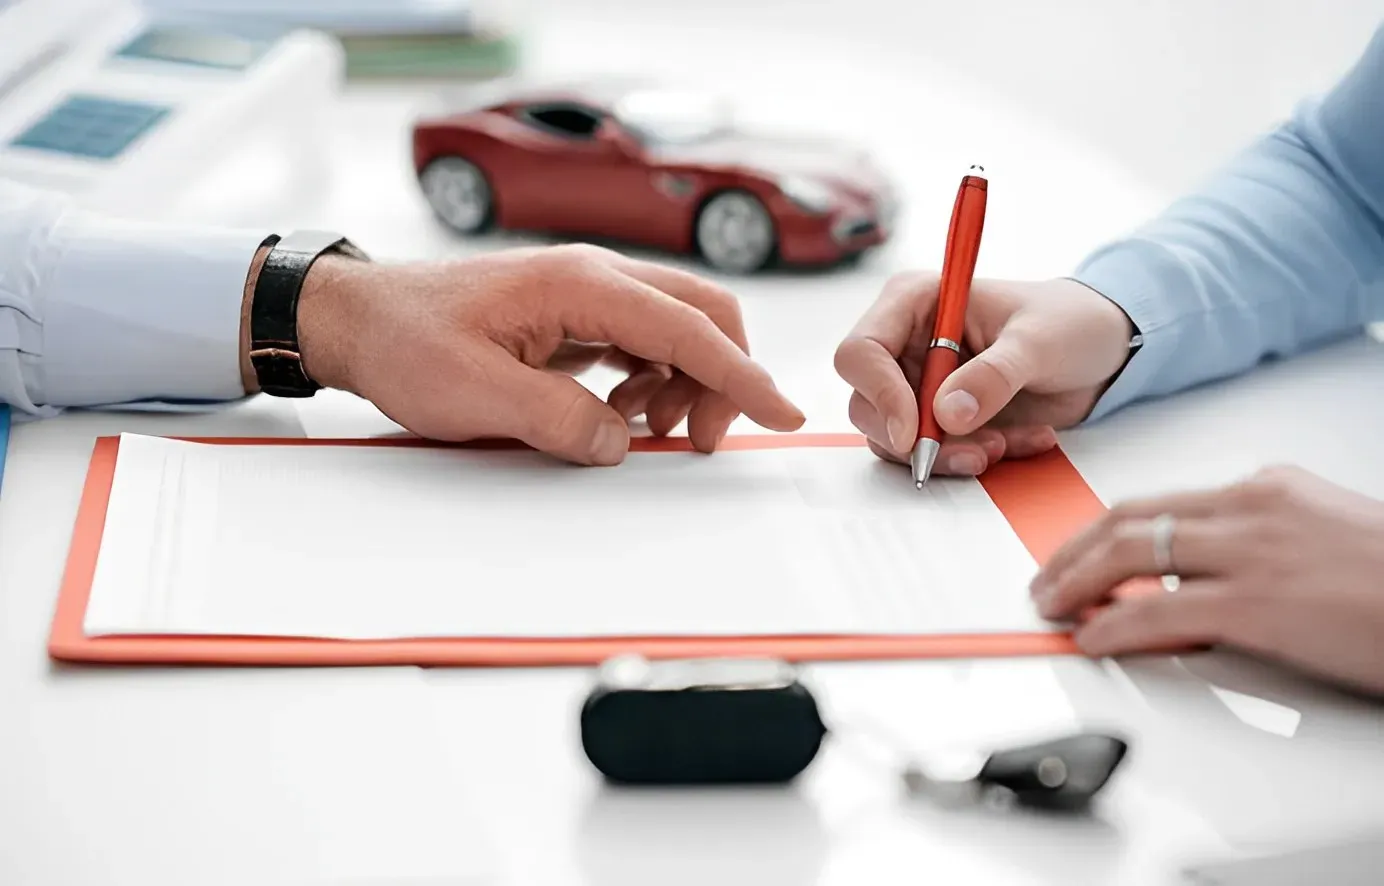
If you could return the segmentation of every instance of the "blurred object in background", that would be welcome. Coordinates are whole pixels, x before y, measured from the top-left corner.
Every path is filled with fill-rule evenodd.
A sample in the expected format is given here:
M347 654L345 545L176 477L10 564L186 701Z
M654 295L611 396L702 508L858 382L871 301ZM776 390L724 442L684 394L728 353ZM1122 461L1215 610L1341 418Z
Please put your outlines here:
M696 256L723 272L748 275L772 264L830 267L851 263L890 239L898 208L897 188L866 148L833 135L809 131L776 132L743 125L729 99L721 94L663 86L655 79L609 76L584 79L507 78L460 90L413 126L414 165L424 194L438 218L460 234L474 234L495 227L615 241Z
M308 181L327 147L315 137L322 131L320 115L339 90L343 62L339 45L328 35L305 29L260 40L210 27L169 26L153 19L139 3L82 0L21 0L0 5L0 177L65 194L91 209L146 216L157 214L216 165L263 138L283 146L273 155L292 167L290 180ZM272 171L261 164L243 180L265 179Z
M0 0L0 94L6 93L17 83L59 55L79 30L90 25L93 17L100 18L108 4L102 0L67 0L63 2L40 2L36 0Z
M162 21L213 26L260 39L303 27L335 35L345 49L347 77L409 77L479 79L515 71L519 63L519 43L510 0L144 0L146 7Z

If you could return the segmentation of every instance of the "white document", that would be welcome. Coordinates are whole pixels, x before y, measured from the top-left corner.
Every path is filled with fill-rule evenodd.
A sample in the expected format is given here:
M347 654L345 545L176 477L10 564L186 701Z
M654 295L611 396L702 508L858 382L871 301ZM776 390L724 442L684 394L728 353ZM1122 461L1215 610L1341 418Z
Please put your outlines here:
M617 469L567 466L537 453L369 446L212 445L125 434L121 440L103 538L84 625L87 634L185 634L343 638L458 637L515 638L905 634L1053 630L1034 613L1026 588L1036 565L977 481L938 478L920 493L897 466L884 466L865 449L780 449L715 453L633 453Z

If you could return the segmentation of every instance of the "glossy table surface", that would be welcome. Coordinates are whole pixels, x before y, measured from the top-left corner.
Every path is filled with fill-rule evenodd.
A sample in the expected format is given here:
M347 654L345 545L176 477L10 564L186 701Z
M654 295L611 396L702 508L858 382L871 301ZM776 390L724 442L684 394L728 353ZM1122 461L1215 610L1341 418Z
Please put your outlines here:
M43 648L91 441L111 433L349 436L394 430L369 404L331 392L300 404L259 399L206 415L72 414L15 429L0 510L0 881L9 884L362 883L647 884L1150 884L1167 882L1182 862L1294 840L1351 833L1384 816L1381 708L1230 653L1112 663L1077 658L814 666L807 673L841 733L799 784L788 790L624 793L603 788L580 754L575 717L590 675L580 670L157 670L54 667ZM558 72L590 69L588 48L599 39L605 66L645 70L733 91L755 115L794 122L830 106L831 124L868 141L894 171L907 204L894 244L855 270L726 280L741 296L754 349L819 430L847 430L845 389L830 367L834 346L893 271L937 263L957 173L980 154L994 176L981 274L1001 276L1059 275L1097 241L1155 210L1165 198L997 96L982 94L888 41L853 56L824 36L686 32L671 21L600 21L553 17L529 47L536 65ZM1384 430L1384 346L1363 338L1166 402L1145 404L1064 436L1063 445L1103 500L1228 481L1265 464L1290 460L1373 494L1384 495L1375 442ZM226 164L176 210L181 217L270 226L325 225L347 232L372 253L396 259L465 254L531 240L502 236L465 244L434 226L408 175L406 128L412 108L429 97L424 86L352 87L332 113L319 177L278 179L271 153ZM1036 736L1079 727L1114 727L1134 739L1130 761L1089 818L942 811L902 794L892 752ZM721 62L702 65L710 45Z

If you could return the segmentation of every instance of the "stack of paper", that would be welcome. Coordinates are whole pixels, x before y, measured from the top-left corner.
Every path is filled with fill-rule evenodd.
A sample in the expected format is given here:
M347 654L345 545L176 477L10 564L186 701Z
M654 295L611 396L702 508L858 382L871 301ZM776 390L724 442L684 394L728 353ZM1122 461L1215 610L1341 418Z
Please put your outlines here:
M274 36L291 29L309 28L335 34L345 50L348 76L492 77L511 72L519 63L519 45L507 0L145 0L146 7L164 23L215 28L254 37Z
M216 445L128 435L122 437L84 626L87 634L181 634L368 639L412 637L522 638L743 636L1029 632L1055 629L1035 615L1025 589L1036 564L977 481L940 479L919 493L902 472L857 448L784 448L716 453L635 452L617 469L568 467L534 452L343 445Z
M160 18L225 22L232 23L239 29L258 29L313 28L340 34L418 34L480 30L481 24L489 24L485 14L493 14L494 2L485 0L143 0L143 5Z

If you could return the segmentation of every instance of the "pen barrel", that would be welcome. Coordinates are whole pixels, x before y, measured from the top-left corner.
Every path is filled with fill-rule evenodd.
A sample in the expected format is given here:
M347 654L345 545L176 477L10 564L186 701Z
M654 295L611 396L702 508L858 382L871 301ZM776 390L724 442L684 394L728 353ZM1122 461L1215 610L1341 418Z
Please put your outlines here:
M934 337L960 342L964 335L965 315L984 227L988 190L985 179L974 176L965 176L958 190L950 223L939 286L936 317L934 325Z
M935 416L934 405L938 391L945 380L959 365L960 355L949 347L939 346L932 346L925 357L919 396L919 439L929 439L941 442L943 438L943 432Z
M981 176L965 175L958 189L949 226L934 320L933 342L925 358L919 389L919 438L942 442L943 432L934 414L934 405L939 388L960 363L959 346L964 339L966 311L984 225L989 183Z

